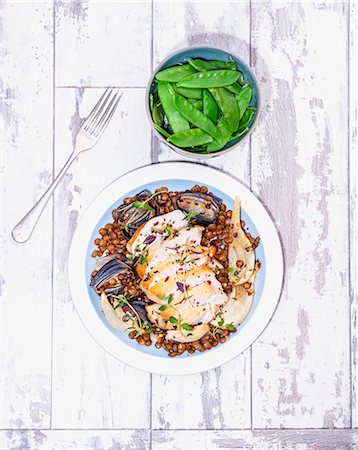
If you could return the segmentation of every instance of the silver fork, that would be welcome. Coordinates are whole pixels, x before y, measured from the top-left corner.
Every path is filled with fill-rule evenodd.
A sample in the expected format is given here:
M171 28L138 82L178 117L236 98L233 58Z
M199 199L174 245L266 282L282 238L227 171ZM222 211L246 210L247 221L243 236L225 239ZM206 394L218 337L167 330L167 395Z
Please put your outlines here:
M122 95L115 89L108 88L104 93L89 115L85 120L78 132L76 136L74 148L73 152L58 175L56 177L53 182L43 195L38 201L15 227L12 231L13 238L18 242L22 243L27 241L30 237L35 228L38 221L46 205L54 190L69 167L72 163L82 151L88 150L95 146L102 135L113 115L120 99Z

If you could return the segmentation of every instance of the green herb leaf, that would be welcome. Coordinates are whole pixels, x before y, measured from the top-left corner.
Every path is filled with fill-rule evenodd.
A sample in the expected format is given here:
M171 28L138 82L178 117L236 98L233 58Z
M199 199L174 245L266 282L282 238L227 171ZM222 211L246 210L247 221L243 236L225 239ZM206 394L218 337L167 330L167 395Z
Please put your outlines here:
M154 328L152 327L148 327L150 328L145 329L145 332L149 334L150 333L154 331Z
M234 331L235 328L232 322L229 324L228 324L225 326L227 330L228 329L230 331Z
M171 294L167 296L160 296L159 298L167 302L168 304L168 305L172 302L173 298L173 294Z
M235 273L236 272L234 268L228 267L228 269L227 269L229 273L229 274L234 275Z
M113 308L115 309L119 307L121 307L125 304L128 304L129 302L127 298L122 294L121 294L117 296L111 296L117 301L117 305Z
M169 321L173 324L177 324L179 323L177 318L176 318L172 316L169 318Z
M133 202L132 206L133 206L139 209L149 210L153 210L155 209L146 203L138 201Z
M190 211L186 214L185 219L189 221L193 218L194 218L198 215L197 214L196 212L192 210L193 211Z
M188 331L192 331L193 330L193 326L192 328L189 324L185 323L183 323L181 324L181 328L182 328Z
M140 264L144 264L148 263L148 251L143 251L138 260L139 265Z
M167 306L165 305L163 305L158 308L160 309L158 310L163 311L167 309Z
M171 225L169 224L167 224L164 230L164 231L167 235L168 237L171 236L172 232Z
M218 316L220 320L219 319L218 324L220 327L223 326L224 322L224 320L219 312L217 315Z

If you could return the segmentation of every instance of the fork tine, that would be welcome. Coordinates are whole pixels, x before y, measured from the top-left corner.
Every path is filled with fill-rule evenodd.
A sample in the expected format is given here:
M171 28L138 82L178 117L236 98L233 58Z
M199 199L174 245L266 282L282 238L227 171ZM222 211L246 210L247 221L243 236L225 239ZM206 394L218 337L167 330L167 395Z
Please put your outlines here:
M114 113L122 94L118 95L118 90L115 95L111 100L105 111L103 112L101 117L97 122L92 132L96 137L100 136L101 132L102 133L112 117Z
M100 100L86 121L84 128L87 132L92 132L91 127L92 129L95 125L99 117L101 117L102 112L106 105L113 92L113 89L107 88L105 92L102 96Z
M95 132L100 128L102 124L112 107L116 99L118 93L117 91L106 107L106 108L102 113L101 117L98 119L96 125L96 129L93 131Z
M102 95L90 113L85 120L83 124L83 128L86 127L88 127L89 123L93 118L95 114L96 113L97 113L102 103L103 102L104 102L106 96L110 88L106 88L105 92Z
M122 93L117 99L107 117L105 121L102 125L98 132L99 137L105 129L107 125L111 119L115 111L119 101L122 95Z

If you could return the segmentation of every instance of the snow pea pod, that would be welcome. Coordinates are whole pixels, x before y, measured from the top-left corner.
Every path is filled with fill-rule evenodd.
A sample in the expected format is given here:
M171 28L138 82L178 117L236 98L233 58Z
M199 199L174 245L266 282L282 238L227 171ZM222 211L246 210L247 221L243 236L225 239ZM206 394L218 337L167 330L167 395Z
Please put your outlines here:
M239 94L242 89L238 83L237 81L236 83L234 83L225 87L228 90L232 93L237 94Z
M240 120L241 118L248 107L250 103L252 95L252 91L251 86L247 85L236 95L236 99L239 107L240 113Z
M171 128L174 133L180 131L190 128L188 122L180 113L177 109L174 104L174 94L171 87L169 82L163 81L158 81L158 93L160 101L170 125Z
M243 128L232 135L232 139L235 139L245 134L249 131L249 127L245 127Z
M206 89L204 90L203 91L203 110L204 114L208 117L215 123L216 123L218 116L218 106L215 100L210 92Z
M196 72L196 68L195 70L190 64L182 64L184 65L179 65L171 67L168 68L158 72L155 76L156 80L166 81L171 82L177 82L189 75Z
M217 125L218 130L219 130L221 136L221 140L216 140L208 145L207 148L208 153L212 152L217 151L223 148L231 138L231 132L224 117L222 117L219 121Z
M193 129L181 131L169 136L167 139L169 143L170 142L179 147L193 147L203 145L208 143L213 142L213 138L208 134L204 131L198 128L193 128Z
M191 104L197 108L202 111L203 109L203 102L202 100L192 99L188 99L188 100Z
M172 135L169 134L169 133L160 126L155 124L154 127L155 125L156 130L166 138L167 138Z
M187 98L196 99L202 99L202 94L203 90L199 88L184 88L178 87L175 85L173 85L173 88L175 92Z
M187 76L179 81L177 85L178 87L199 88L209 88L226 86L234 83L239 79L240 73L233 70L229 70L222 69L218 70L213 70L201 72L197 72Z
M248 126L249 126L251 121L255 114L255 110L252 108L247 108L242 117L239 124L239 127L238 131L239 131Z
M215 124L197 108L193 106L190 102L183 97L175 93L174 102L175 106L180 113L191 123L209 134L214 138L218 140L220 139L220 134Z
M236 65L235 61L226 62L224 61L220 61L210 60L210 61L199 59L195 59L193 60L188 60L189 64L193 67L198 71L206 71L218 69L223 69L236 70Z
M164 120L164 116L162 108L161 109L160 104L157 93L155 93L153 97L153 94L150 95L150 100L151 112L153 120L156 125L161 126Z
M228 126L232 133L236 131L238 127L240 119L240 113L237 100L233 94L223 88L213 88L209 89L219 106L226 121Z

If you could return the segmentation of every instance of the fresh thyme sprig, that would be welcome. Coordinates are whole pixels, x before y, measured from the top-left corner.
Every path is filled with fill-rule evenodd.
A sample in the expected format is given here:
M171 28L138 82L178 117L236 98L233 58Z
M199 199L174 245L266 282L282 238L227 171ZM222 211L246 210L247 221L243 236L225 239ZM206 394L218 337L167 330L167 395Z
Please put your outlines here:
M189 221L194 218L198 215L195 211L192 210L190 211L186 214L185 219Z

